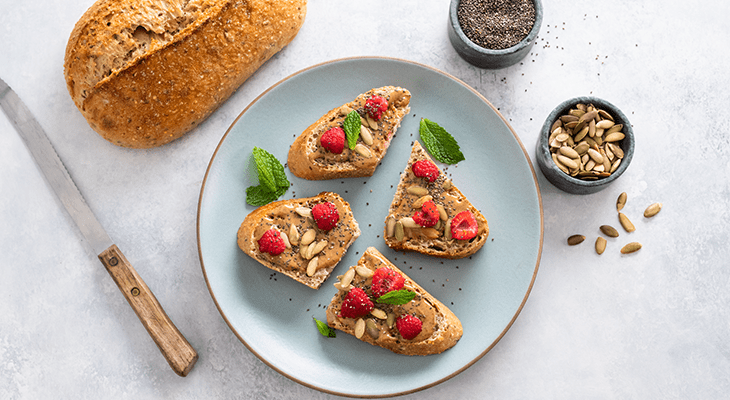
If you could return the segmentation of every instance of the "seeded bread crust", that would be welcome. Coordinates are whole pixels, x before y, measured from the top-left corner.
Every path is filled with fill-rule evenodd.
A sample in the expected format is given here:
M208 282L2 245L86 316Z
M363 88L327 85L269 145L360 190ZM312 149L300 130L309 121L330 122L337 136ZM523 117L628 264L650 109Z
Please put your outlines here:
M405 274L373 247L369 247L358 262L358 266L363 266L374 272L380 266L386 266L402 275L405 279L404 288L416 292L417 296L413 301L421 301L429 304L427 314L419 317L429 321L431 316L436 324L436 328L430 337L417 337L411 340L405 340L397 333L397 329L393 327L380 334L376 340L367 331L361 336L360 340L392 351L398 354L423 356L427 355L438 354L453 347L463 335L463 328L460 321L452 311ZM346 291L340 291L333 298L326 311L327 321L329 326L354 336L355 319L338 317ZM367 286L371 284L372 277L362 282L352 282L358 286ZM363 318L376 320L370 315ZM376 307L389 307L378 304Z
M479 226L478 236L470 240L447 239L443 233L437 238L431 239L422 235L406 236L404 240L399 240L393 235L388 233L388 219L398 219L397 210L405 205L410 204L420 196L407 193L408 179L412 180L414 176L411 167L416 161L424 159L434 162L419 142L415 140L406 168L402 174L387 216L385 221L384 238L387 245L394 250L403 251L413 251L436 257L452 259L464 258L473 254L480 249L486 243L489 232L489 227L486 218L446 176L439 168L439 178L431 184L424 179L418 179L419 185L426 187L430 195L434 198L434 202L443 204L444 194L456 198L472 212ZM451 186L448 190L443 190L443 184L448 181ZM405 228L417 230L421 228ZM410 205L405 208L411 210ZM451 229L447 225L444 229ZM451 213L450 218L455 217Z
M407 89L393 86L386 86L372 89L360 95L353 101L337 107L329 111L306 129L297 137L291 146L288 155L287 166L293 174L301 178L311 180L323 180L339 178L371 176L386 153L392 139L400 125L403 117L410 112L410 102L411 94ZM373 144L367 146L372 153L371 157L367 158L350 149L346 146L341 155L334 155L330 153L323 157L318 151L321 147L319 140L320 136L331 127L341 126L348 112L352 110L358 111L362 118L365 114L363 107L365 101L376 94L388 100L388 107L379 121L375 121L376 129L366 123L362 124L372 132ZM358 143L365 145L362 138L358 138Z
M260 207L256 209L246 216L237 233L237 242L242 251L266 267L290 277L295 280L317 290L329 276L346 252L349 247L361 234L358 222L354 219L350 204L337 194L332 192L323 192L313 197L276 201ZM341 241L342 253L338 255L329 248L325 249L320 255L321 259L320 268L311 276L307 276L306 269L309 261L299 255L300 246L293 245L280 255L274 256L267 253L261 253L258 248L258 240L263 233L257 235L256 228L262 226L267 229L272 226L276 226L279 231L285 233L289 232L290 223L286 222L287 218L301 226L299 230L302 235L305 229L314 229L318 232L316 241L323 240L333 243ZM340 219L335 228L327 232L318 229L311 217L302 217L294 212L297 207L309 207L320 202L331 202L335 204L340 215Z
M64 71L68 90L76 105L93 129L103 137L116 145L133 148L148 148L162 145L178 138L201 123L265 62L293 39L304 22L307 0L99 0L88 9L75 25L66 48Z

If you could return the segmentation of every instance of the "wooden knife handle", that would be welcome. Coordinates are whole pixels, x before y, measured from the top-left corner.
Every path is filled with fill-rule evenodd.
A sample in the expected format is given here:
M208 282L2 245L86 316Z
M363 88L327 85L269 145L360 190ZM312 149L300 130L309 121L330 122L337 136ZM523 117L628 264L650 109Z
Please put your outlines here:
M152 292L116 245L112 245L98 256L102 263L106 268L148 332L174 371L179 375L184 377L190 372L198 358L198 354L172 322L165 312Z

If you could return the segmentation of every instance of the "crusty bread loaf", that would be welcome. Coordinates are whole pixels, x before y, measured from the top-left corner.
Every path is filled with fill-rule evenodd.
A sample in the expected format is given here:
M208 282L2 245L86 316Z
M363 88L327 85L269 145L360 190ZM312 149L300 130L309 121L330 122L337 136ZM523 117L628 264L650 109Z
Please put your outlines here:
M394 250L413 251L436 257L455 259L466 257L475 253L485 244L489 233L489 226L485 217L466 197L440 169L438 178L433 182L415 176L411 167L416 161L426 159L434 162L419 142L415 140L406 168L402 174L387 216L385 221L384 238L387 245ZM440 220L435 227L408 227L413 221L409 224L403 219L412 217L417 208L413 204L425 196L429 196L437 206L443 206ZM451 237L451 222L456 214L465 210L471 211L478 225L477 236L469 240L458 240Z
M266 61L294 38L303 22L306 11L306 0L99 0L88 9L74 27L66 48L64 70L68 90L76 105L94 130L111 142L124 147L145 148L159 146L178 138L202 122Z
M394 305L375 303L375 309L381 310L387 317L383 319L373 315L375 310L365 317L366 329L359 339L368 343L385 348L399 354L410 355L428 355L440 353L454 346L462 336L463 329L460 321L452 311L406 275L373 247L369 247L355 266L351 267L349 272L342 276L352 275L352 281L342 288L342 280L336 284L341 288L333 298L326 311L328 326L356 336L357 319L345 318L340 315L343 300L351 287L360 287L371 297L372 273L381 267L387 267L400 274L406 279L403 289L417 293L415 298L405 305ZM394 319L403 314L416 315L422 322L422 330L415 338L408 340L402 337L393 323ZM361 276L363 268L371 272Z
M313 197L276 201L260 207L246 216L238 231L237 240L238 246L247 254L268 268L286 275L314 289L318 289L327 278L350 246L359 236L361 232L358 224L354 217L349 203L337 194L330 192L323 192ZM325 231L318 228L311 215L311 209L315 204L330 202L336 205L340 218L333 230ZM272 227L284 235L290 244L283 253L275 256L259 251L258 241L264 233ZM316 243L321 243L324 247L316 253L306 254L306 250L311 247L315 251ZM311 274L306 270L316 257L316 270ZM305 235L310 229L314 235L312 242L305 240Z
M311 180L322 180L338 178L371 176L384 156L404 116L409 113L411 94L407 89L391 86L372 89L360 95L353 101L331 110L307 128L296 138L289 151L287 165L291 172L298 177ZM362 126L370 132L372 139L371 145L362 136L357 140L366 155L350 149L346 146L342 154L334 154L325 150L320 143L320 136L332 127L341 127L346 116L351 110L356 110L361 116ZM368 117L364 109L365 102L375 94L388 100L388 108L383 114L380 120L376 121Z

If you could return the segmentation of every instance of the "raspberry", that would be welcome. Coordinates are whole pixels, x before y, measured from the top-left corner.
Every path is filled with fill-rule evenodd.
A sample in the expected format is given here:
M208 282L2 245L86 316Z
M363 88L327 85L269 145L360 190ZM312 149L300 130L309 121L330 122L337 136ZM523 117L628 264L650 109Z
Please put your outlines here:
M413 315L406 314L400 316L396 321L396 327L403 339L410 340L416 337L421 332L422 328L422 321Z
M374 120L378 120L382 117L382 113L386 111L388 107L388 102L382 97L375 95L368 99L365 104L364 108L368 115Z
M284 251L286 247L283 239L279 231L274 228L271 228L263 234L261 238L258 241L259 246L259 250L263 253L268 253L275 256L280 254Z
M413 216L413 220L418 224L424 227L429 227L434 226L438 222L440 217L438 209L435 203L429 200L423 203L421 210L415 212Z
M370 313L374 307L373 303L362 289L357 287L353 287L344 298L341 308L340 316L346 318L360 318Z
M387 267L379 267L374 273L372 279L372 284L371 289L373 297L376 299L391 291L396 291L401 289L404 287L405 279L402 275Z
M415 176L425 178L430 182L434 182L439 176L439 171L435 164L428 160L424 159L415 162L412 166L412 170Z
M333 203L329 202L323 202L315 205L312 209L312 216L318 227L323 230L330 230L335 227L340 218L337 208Z
M452 237L459 240L468 240L476 237L478 230L478 225L473 214L468 209L457 214L452 220L450 228L452 233Z
M320 138L320 144L327 150L333 153L337 154L341 154L344 148L345 144L345 140L346 136L344 130L340 127L333 127L322 134Z

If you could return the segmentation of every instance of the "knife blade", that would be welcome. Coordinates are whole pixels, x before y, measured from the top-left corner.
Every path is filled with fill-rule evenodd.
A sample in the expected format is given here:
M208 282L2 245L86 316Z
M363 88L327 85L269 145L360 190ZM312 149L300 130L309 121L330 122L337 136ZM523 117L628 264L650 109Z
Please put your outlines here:
M198 358L197 353L167 315L157 299L124 255L114 243L87 204L52 145L43 129L19 97L4 81L0 78L0 106L20 135L49 185L57 196L85 239L103 264L174 371L181 376L186 376L194 366Z

